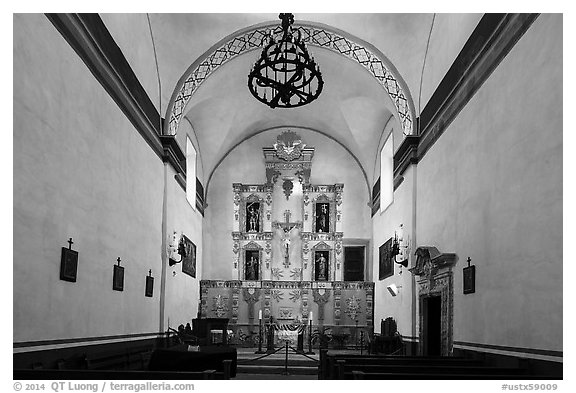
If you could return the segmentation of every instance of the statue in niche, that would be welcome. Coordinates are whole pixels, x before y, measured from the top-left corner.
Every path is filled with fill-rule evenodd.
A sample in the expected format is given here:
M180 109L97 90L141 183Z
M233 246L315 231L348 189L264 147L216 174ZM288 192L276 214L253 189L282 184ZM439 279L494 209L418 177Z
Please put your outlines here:
M329 224L329 218L330 208L329 203L316 203L316 232L326 233L330 231Z
M328 265L329 251L315 251L315 281L328 281Z
M245 280L259 280L259 251L255 250L246 250L245 274Z
M252 203L247 203L246 208L246 232L260 232L260 225L259 227L260 222L259 218L260 210L260 202L250 202Z

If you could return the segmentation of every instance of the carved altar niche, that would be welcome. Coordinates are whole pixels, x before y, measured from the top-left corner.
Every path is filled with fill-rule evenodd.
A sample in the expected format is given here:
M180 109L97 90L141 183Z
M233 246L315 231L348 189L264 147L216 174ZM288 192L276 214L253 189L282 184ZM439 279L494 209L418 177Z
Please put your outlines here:
M240 256L241 260L239 272L239 280L253 281L262 280L263 268L262 269L263 261L263 247L252 241L242 247Z
M334 281L334 254L331 247L323 241L321 241L311 248L311 257L312 275L313 281ZM323 269L321 268L323 263Z
M419 351L420 355L426 355L425 350L428 338L425 329L425 299L436 296L440 297L441 304L440 329L441 327L440 348L440 352L441 356L451 356L453 352L453 315L454 289L452 268L457 261L457 256L453 253L441 253L436 247L428 246L422 246L417 248L415 254L417 257L415 266L408 270L417 277L418 304L419 338L420 342Z
M240 231L247 233L258 233L264 231L264 207L266 203L264 198L252 193L246 198L241 198L240 209Z
M329 198L325 193L312 200L312 233L332 233L336 232L336 204L334 198Z
M237 309L234 293L236 289L238 289L240 283L237 281L211 281L203 280L200 282L201 292L201 312L202 318L230 318L234 320L235 316L234 314Z

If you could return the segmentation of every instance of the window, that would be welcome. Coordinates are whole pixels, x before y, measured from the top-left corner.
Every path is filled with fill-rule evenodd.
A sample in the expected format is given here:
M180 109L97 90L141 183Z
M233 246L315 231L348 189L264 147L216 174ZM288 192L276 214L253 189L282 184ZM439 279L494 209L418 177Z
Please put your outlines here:
M194 210L196 207L196 151L190 139L187 136L186 143L186 198L189 203Z
M393 201L393 190L394 192L393 182L393 132L391 132L383 146L380 155L380 161L381 165L380 172L380 211L383 212Z

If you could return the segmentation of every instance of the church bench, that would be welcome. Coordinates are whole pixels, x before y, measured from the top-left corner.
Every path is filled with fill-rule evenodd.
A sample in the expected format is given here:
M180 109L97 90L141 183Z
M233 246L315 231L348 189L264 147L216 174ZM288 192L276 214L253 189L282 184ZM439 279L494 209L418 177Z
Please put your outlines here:
M131 348L127 350L119 351L101 352L91 353L84 356L85 365L86 369L91 370L145 370L152 353L152 346L141 346L143 347Z
M351 374L352 378L345 378L347 379L370 380L512 380L516 379L529 380L543 380L550 379L550 377L527 375L485 374L419 374L397 373L369 373L361 371L353 371Z
M339 361L338 379L347 379L346 376L351 375L353 371L362 371L366 373L383 373L406 374L414 375L415 374L446 374L463 375L467 374L480 375L526 375L526 370L519 368L506 368L496 367L474 366L446 365L441 366L437 365L390 365L364 364L348 365L343 361Z
M218 379L218 373L214 370L207 370L199 372L169 371L151 371L129 370L56 370L42 369L38 370L30 369L14 369L13 374L13 380L195 380Z
M459 357L442 357L420 356L379 355L367 355L353 354L337 351L320 350L319 375L319 379L337 379L338 375L338 371L337 360L344 360L350 364L422 364L426 365L428 364L449 365L453 364L474 365L478 366L482 364L480 361Z
M150 346L145 346L137 348L130 349L127 353L127 361L126 368L130 370L146 370L153 351L153 348Z
M329 362L328 375L334 377L338 376L338 370L339 364L345 362L347 367L351 367L355 366L362 367L366 365L368 367L414 367L418 366L431 367L448 367L452 366L471 367L479 367L483 365L482 361L471 359L448 357L436 357L414 358L407 357L397 358L390 358L350 357L338 357Z
M85 365L87 370L121 370L126 368L128 359L127 353L124 351L121 352L115 351L113 352L92 353L85 355Z

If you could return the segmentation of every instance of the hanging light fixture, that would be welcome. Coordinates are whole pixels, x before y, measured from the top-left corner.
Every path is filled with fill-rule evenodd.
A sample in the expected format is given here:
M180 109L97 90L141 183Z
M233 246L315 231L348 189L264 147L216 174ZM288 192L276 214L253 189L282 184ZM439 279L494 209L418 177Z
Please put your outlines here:
M280 107L285 108L298 107L312 102L320 95L323 85L322 75L315 61L310 56L303 41L299 30L293 31L291 26L294 21L294 15L290 13L282 13L278 15L282 22L282 36L279 42L275 40L272 32L265 38L266 42L260 57L256 62L248 77L248 86L250 91L255 98L272 108Z

